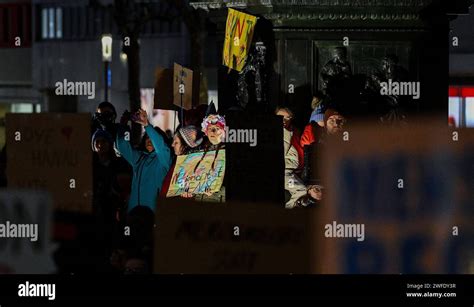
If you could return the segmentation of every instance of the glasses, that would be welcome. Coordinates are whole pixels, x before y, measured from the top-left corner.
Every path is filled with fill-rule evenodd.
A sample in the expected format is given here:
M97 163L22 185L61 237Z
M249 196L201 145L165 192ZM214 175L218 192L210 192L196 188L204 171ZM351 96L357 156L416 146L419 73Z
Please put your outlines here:
M342 126L345 125L346 121L345 119L329 119L328 122L329 123L333 125L338 125Z

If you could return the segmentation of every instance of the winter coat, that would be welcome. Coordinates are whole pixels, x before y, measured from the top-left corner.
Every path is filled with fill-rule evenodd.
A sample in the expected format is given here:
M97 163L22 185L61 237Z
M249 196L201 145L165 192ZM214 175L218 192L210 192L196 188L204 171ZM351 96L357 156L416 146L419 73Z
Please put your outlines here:
M162 186L163 181L171 165L171 159L170 150L163 138L151 125L146 125L145 131L150 139L155 150L151 152L141 151L133 149L129 141L125 140L124 135L126 131L122 126L118 131L116 141L117 149L133 168L132 188L128 205L128 212L138 205L147 206L155 211L158 196Z

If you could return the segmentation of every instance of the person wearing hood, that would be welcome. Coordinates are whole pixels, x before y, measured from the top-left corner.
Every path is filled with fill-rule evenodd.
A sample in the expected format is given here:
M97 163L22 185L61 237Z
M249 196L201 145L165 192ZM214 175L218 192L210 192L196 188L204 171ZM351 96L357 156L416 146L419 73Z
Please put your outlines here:
M109 102L105 101L100 103L97 107L96 112L93 117L92 126L92 131L95 131L99 129L107 131L111 135L113 139L115 139L118 127L117 123L115 122L117 115L115 107Z
M133 148L130 143L126 138L127 129L127 124L130 119L128 112L124 112L121 121L121 125L117 134L116 144L119 152L133 168L133 173L131 193L128 204L128 213L136 206L146 206L155 211L159 194L165 177L171 166L171 162L170 148L165 144L164 133L160 133L159 128L152 127L149 123L146 111L140 109L132 118L133 121L144 126L145 132L139 150Z

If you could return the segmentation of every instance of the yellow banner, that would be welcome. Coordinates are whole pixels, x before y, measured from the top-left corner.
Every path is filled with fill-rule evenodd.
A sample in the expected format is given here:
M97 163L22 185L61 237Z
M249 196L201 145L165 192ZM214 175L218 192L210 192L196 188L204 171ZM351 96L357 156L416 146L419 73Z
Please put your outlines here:
M223 53L223 65L241 72L245 64L252 39L257 17L234 10L229 8L227 20Z

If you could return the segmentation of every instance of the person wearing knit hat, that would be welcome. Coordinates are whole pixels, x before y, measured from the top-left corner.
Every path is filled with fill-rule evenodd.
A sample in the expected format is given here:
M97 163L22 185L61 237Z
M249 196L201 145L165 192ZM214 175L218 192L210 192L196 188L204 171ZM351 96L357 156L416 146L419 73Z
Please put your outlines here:
M180 155L187 154L190 150L198 147L202 143L202 139L198 130L196 126L191 125L185 127L179 128L173 139L172 147L173 147L175 155Z
M326 133L330 135L338 133L342 131L344 126L346 122L346 118L338 111L336 109L330 108L325 111L324 116L324 121L326 132Z
M188 154L198 149L201 144L203 140L202 136L200 132L197 127L193 125L189 125L178 129L173 138L172 147L176 156ZM164 179L161 191L160 192L160 196L165 198L169 189L176 162L176 157L175 157L169 170Z
M310 145L319 139L320 135L324 132L324 117L325 105L323 101L324 97L325 97L323 93L319 92L315 94L311 103L311 107L313 110L310 117L309 123L305 127L300 139L300 146L303 148L308 145Z

